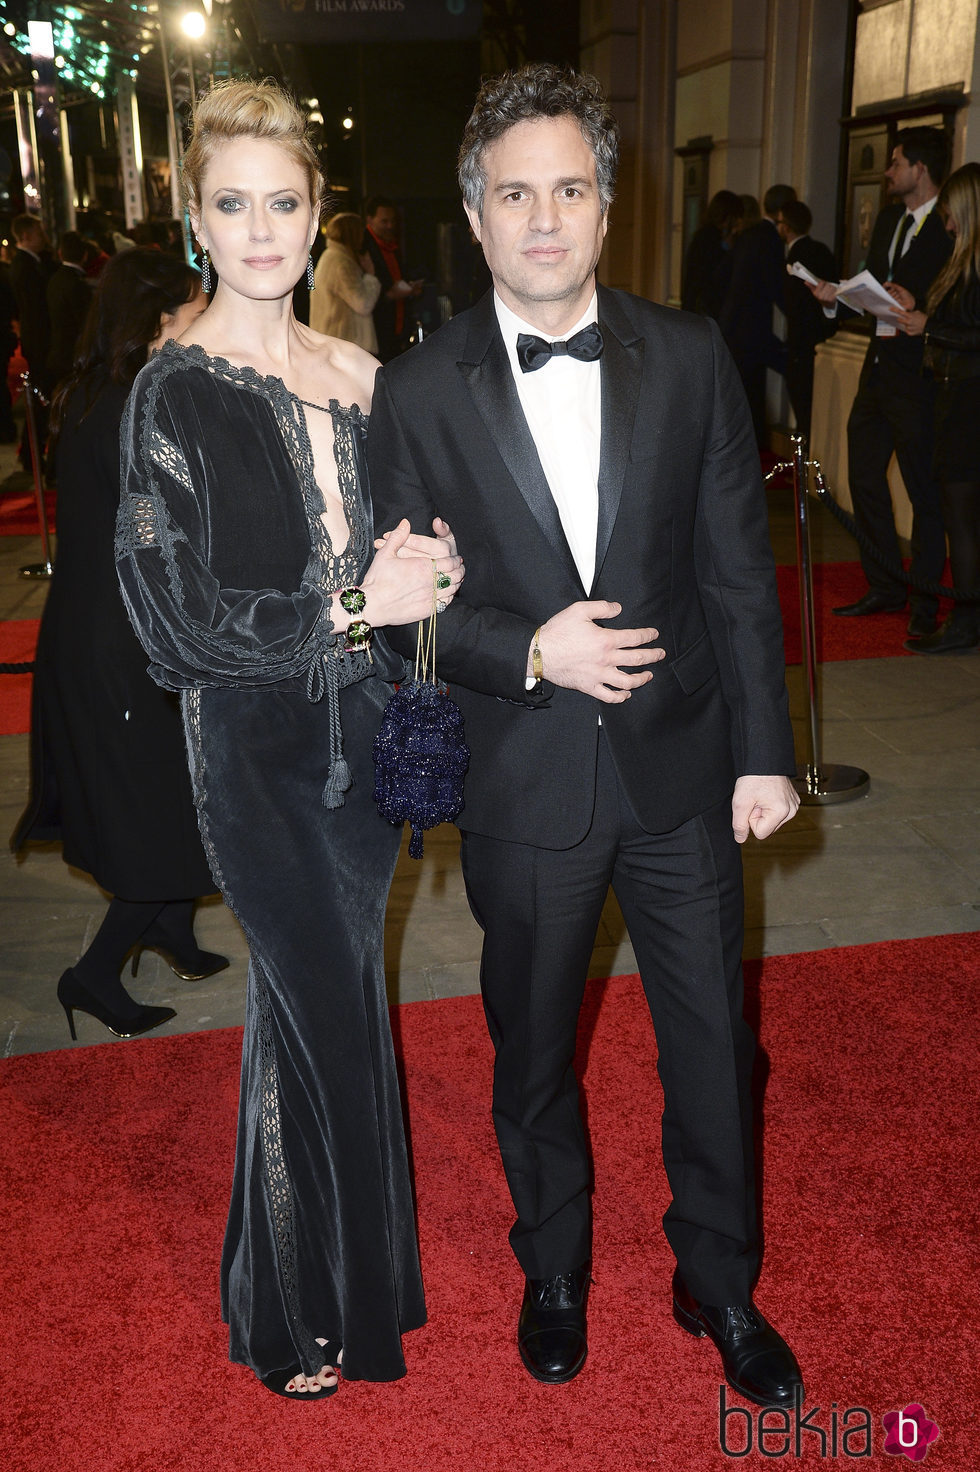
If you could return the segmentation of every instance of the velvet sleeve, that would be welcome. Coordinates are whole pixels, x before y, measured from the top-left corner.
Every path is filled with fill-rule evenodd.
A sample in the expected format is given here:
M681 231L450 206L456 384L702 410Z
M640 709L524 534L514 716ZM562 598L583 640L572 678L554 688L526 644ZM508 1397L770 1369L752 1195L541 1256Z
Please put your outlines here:
M120 432L121 492L116 531L116 559L121 591L133 626L151 661L150 674L160 685L173 690L210 686L261 687L306 674L317 666L325 649L334 642L327 598L314 580L312 558L296 592L286 593L274 588L239 589L222 586L208 565L209 501L221 472L209 463L206 426L199 417L191 431L174 405L171 374L155 359L139 374L126 407ZM248 494L251 488L238 486L237 494Z

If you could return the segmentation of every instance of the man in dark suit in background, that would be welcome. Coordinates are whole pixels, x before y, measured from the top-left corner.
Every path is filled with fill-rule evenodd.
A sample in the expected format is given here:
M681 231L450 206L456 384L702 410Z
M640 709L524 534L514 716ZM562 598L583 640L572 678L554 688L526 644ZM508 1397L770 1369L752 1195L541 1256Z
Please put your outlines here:
M13 325L17 315L17 308L9 277L9 267L6 260L0 260L0 444L13 444L17 438L16 426L13 419L11 398L8 383L9 363L17 344L17 335Z
M764 446L766 438L765 401L767 368L786 373L786 347L773 330L773 308L783 308L785 287L785 252L775 223L782 206L796 198L796 191L788 184L775 184L767 190L763 201L764 219L742 230L735 238L730 282L719 318L720 327L740 373L749 403L758 446Z
M835 332L836 320L827 316L802 279L786 274L784 307L787 324L787 348L786 385L798 428L802 434L809 436L812 406L815 347ZM788 201L780 210L776 226L787 250L786 266L798 262L820 280L833 281L839 276L833 255L828 246L810 236L812 213L803 201Z
M378 356L383 364L404 351L409 332L406 303L421 294L422 281L405 281L398 240L398 216L394 202L382 196L376 196L367 202L364 248L370 256L381 285L381 293L373 314L378 340Z
M47 301L51 330L51 342L47 362L49 381L55 386L70 372L74 362L75 352L93 297L93 289L84 271L85 243L79 232L67 231L62 234L59 246L60 265L47 283Z
M16 248L10 268L10 281L17 307L21 348L29 366L32 383L46 398L50 398L51 386L47 363L50 346L50 323L46 293L47 283L55 268L43 225L34 215L22 214L13 218L11 226ZM46 436L47 410L36 396L34 400L40 442L43 447ZM18 456L23 467L30 470L31 460L26 424Z
M939 486L932 473L935 383L922 375L923 340L879 325L870 342L847 427L849 487L857 526L890 567L886 567L862 545L859 551L869 590L856 602L833 609L839 616L857 616L904 609L907 597L887 475L892 453L896 455L913 511L910 572L913 579L938 585L945 562L946 547ZM878 213L865 266L883 285L893 280L914 294L917 309L923 310L928 289L951 253L951 241L933 207L948 167L948 141L942 129L916 126L898 132L885 178L889 193L897 201ZM917 638L934 632L938 596L912 588L908 634ZM824 283L813 292L828 309L836 304L833 287Z
M794 758L783 677L782 635L758 458L738 377L714 322L595 285L615 177L619 132L595 79L539 64L485 83L463 138L459 169L467 215L491 269L495 290L379 374L368 440L372 493L379 525L407 515L417 529L446 518L467 560L464 588L438 622L438 664L464 714L471 758L461 819L463 870L472 911L486 934L480 978L495 1052L493 1117L517 1217L509 1238L526 1279L517 1340L528 1373L547 1384L573 1379L586 1361L591 1244L590 1165L573 1066L577 1020L597 924L611 882L624 910L656 1029L665 1099L662 1149L673 1199L663 1223L677 1261L672 1308L679 1325L716 1343L730 1384L758 1404L792 1405L803 1389L794 1354L751 1302L759 1265L750 1092L754 1039L742 1015L740 842L770 834L795 813ZM405 653L415 646L394 630L392 640Z

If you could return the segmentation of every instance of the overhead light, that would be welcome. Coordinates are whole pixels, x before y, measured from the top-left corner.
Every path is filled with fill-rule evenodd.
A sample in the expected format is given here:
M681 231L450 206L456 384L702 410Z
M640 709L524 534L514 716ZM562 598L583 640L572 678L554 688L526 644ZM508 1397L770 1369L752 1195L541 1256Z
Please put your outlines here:
M53 60L55 54L52 24L45 22L28 21L28 28L29 43L32 56L43 59Z
M345 116L342 120L342 126L345 130L349 131L353 129L355 125L354 120L351 116Z
M181 18L181 28L185 35L192 39L200 39L204 35L206 27L205 17L198 11L188 11Z

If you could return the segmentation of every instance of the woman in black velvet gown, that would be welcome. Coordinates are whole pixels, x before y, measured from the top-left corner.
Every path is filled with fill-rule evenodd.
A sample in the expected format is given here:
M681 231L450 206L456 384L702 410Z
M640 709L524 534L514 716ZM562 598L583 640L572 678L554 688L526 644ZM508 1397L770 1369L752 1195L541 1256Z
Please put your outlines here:
M463 574L444 523L441 539L410 535L407 521L375 544L362 452L376 362L357 346L315 334L292 317L292 287L306 266L319 212L321 180L296 107L270 83L233 82L214 87L200 102L183 172L194 229L219 282L208 312L139 374L123 429L124 476L117 539L118 570L130 613L160 684L181 691L197 810L215 878L248 935L250 958L235 1175L221 1273L231 1358L252 1368L269 1389L298 1401L323 1401L344 1378L388 1380L405 1373L400 1334L424 1321L412 1199L383 978L382 919L400 837L373 802L372 741L400 664L371 626L412 623L430 612L435 577L451 599Z
M176 1015L170 1007L140 1005L123 987L119 971L134 946L133 972L142 948L161 948L178 976L196 981L229 965L225 957L200 950L191 928L195 898L215 890L197 828L178 702L148 678L146 656L131 628L120 594L112 553L119 496L119 428L125 402L137 372L168 337L182 332L207 304L195 270L157 251L136 249L113 258L101 279L79 347L75 366L56 398L51 424L57 431L58 508L56 565L40 627L33 691L31 745L32 785L29 802L11 841L15 850L30 839L62 839L64 861L88 872L113 896L101 926L83 955L61 977L57 991L75 1038L75 1012L87 1012L124 1038L145 1032Z

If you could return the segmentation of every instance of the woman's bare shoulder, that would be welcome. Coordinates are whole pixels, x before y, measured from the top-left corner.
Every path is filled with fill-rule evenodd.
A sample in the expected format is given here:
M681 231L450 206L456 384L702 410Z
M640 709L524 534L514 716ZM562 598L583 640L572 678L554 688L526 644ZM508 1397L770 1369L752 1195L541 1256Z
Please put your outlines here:
M346 405L357 404L365 414L369 412L376 373L379 366L378 360L358 345L305 328L304 335L310 354L311 367L325 398L333 398Z

